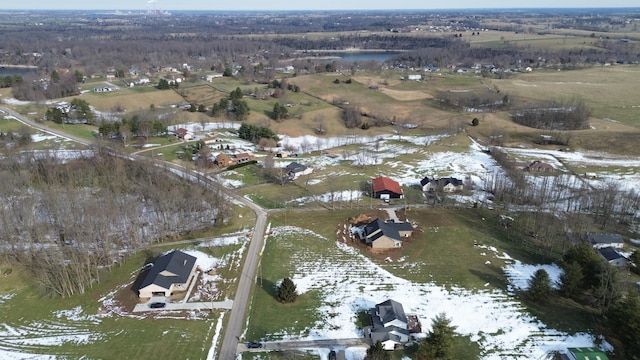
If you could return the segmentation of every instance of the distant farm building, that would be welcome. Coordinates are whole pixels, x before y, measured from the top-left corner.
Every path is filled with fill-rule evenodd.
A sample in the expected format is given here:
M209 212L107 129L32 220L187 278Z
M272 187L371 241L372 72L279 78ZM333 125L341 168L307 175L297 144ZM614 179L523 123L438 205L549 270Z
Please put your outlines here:
M459 191L463 191L464 187L463 181L453 177L448 177L440 178L435 175L432 179L426 177L422 179L420 183L421 183L423 191L443 191L449 193Z
M214 162L216 166L223 167L228 167L228 166L246 162L251 161L254 157L253 153L249 152L243 153L230 154L222 152L216 156Z

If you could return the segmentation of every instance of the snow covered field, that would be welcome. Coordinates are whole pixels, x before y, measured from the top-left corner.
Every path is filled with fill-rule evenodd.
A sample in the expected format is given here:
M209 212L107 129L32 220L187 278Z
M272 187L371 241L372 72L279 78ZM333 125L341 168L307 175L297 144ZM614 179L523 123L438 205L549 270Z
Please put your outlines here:
M268 241L283 242L285 247L292 247L286 243L305 237L311 237L321 241L327 241L328 253L303 256L291 256L291 274L300 294L313 290L321 292L322 305L318 313L327 315L310 329L306 329L303 333L289 333L285 331L269 335L269 339L287 339L306 340L362 337L362 331L355 326L355 317L358 312L372 308L376 304L391 298L402 303L406 313L418 315L424 332L429 330L433 318L440 313L445 313L460 334L468 335L482 347L482 359L544 359L550 351L561 351L568 347L594 346L595 338L589 333L570 334L552 329L526 313L525 309L510 291L490 290L471 290L455 287L448 289L429 282L420 283L407 281L392 274L367 258L354 248L343 243L330 241L308 230L294 227L273 228L273 234ZM504 270L513 287L524 288L529 277L539 268L544 268L555 281L561 272L557 266L544 266L521 263L492 247L478 246L478 252L487 257L488 265L492 259L504 259L508 264Z

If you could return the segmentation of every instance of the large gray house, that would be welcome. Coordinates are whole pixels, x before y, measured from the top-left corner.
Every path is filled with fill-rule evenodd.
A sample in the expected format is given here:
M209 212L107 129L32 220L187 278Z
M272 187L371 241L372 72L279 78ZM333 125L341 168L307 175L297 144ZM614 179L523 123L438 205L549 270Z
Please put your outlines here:
M374 344L379 340L385 350L394 350L398 345L402 345L408 342L410 332L408 328L408 319L404 311L402 304L390 299L378 304L370 310L372 322L372 327L369 334L371 340Z
M176 292L181 291L186 291L190 283L194 280L196 267L196 258L177 249L158 258L140 286L139 293L139 298L149 298L153 296L170 296Z

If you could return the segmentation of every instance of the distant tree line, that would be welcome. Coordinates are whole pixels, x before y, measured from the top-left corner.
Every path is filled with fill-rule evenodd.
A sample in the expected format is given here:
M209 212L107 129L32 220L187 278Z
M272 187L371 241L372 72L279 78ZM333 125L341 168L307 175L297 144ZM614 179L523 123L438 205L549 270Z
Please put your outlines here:
M345 14L326 14L309 22L295 16L286 17L270 22L262 18L245 15L222 17L215 15L171 17L171 27L166 23L167 19L135 18L138 27L128 27L125 35L121 29L131 20L122 18L98 25L91 17L73 19L84 26L65 26L53 21L36 28L17 21L10 26L0 26L4 36L3 48L16 50L0 52L0 63L35 65L40 69L37 77L25 79L23 86L14 86L18 99L55 98L55 93L68 94L71 87L56 85L45 92L43 87L32 83L60 68L72 69L69 74L61 74L61 81L67 75L75 77L74 71L80 68L85 75L104 73L108 69L116 68L119 76L125 76L127 71L152 72L164 65L189 63L201 69L214 69L231 76L233 63L240 78L267 82L272 80L279 60L301 58L295 62L296 68L309 71L324 70L325 64L320 67L302 58L310 54L295 52L319 50L324 53L356 46L363 49L405 50L389 63L394 66L418 68L429 65L445 67L451 64L470 66L476 63L489 64L506 69L527 66L545 66L553 64L566 69L606 62L613 58L631 62L640 60L640 56L631 45L607 39L592 39L593 47L589 49L552 49L521 47L508 44L497 47L470 47L465 38L467 31L460 37L428 37L406 36L392 30L415 21L442 26L450 25L446 21L430 18L424 14L388 14L384 20L372 15L351 13L347 19ZM380 32L369 35L352 34L315 39L290 37L285 34L312 31L333 31L337 29L368 29ZM478 19L463 19L457 26L467 28L480 25ZM283 35L269 41L260 36L261 32L276 32ZM244 36L253 31L256 36Z

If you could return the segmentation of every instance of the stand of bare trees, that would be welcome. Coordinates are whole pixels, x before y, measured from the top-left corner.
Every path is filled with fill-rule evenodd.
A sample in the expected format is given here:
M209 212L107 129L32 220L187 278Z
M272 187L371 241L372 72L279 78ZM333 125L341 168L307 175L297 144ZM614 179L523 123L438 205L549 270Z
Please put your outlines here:
M3 260L25 268L35 283L44 293L66 296L82 293L100 280L101 275L112 266L119 263L126 254L134 253L150 243L166 238L170 238L197 229L211 227L217 220L224 219L227 209L221 192L212 191L157 167L151 163L133 162L98 151L89 156L75 159L60 159L51 154L17 154L0 162L0 185L4 205L0 210L0 255Z
M552 101L533 108L524 108L517 111L511 115L512 120L517 123L522 125L540 129L561 130L570 130L583 129L587 127L587 122L590 112L583 100L579 98L575 98L569 101L558 102Z

